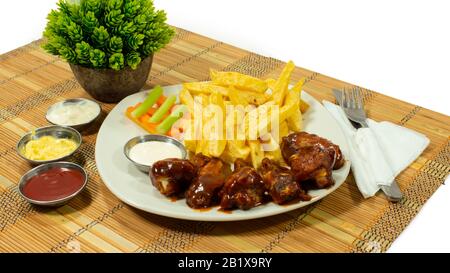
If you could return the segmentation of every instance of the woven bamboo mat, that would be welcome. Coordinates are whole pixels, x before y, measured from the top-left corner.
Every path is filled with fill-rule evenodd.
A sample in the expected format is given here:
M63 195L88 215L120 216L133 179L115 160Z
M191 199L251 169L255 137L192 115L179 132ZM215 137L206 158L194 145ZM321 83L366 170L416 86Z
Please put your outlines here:
M94 158L96 131L88 132L83 136L84 144L73 160L85 166L91 179L84 192L65 206L55 209L47 209L31 206L18 195L17 188L18 179L31 167L15 153L15 145L21 135L34 128L47 125L44 115L50 105L62 99L88 96L76 81L67 63L39 49L40 41L35 42L0 56L0 251L5 252L247 252L370 252L385 251L410 222L428 199L444 181L450 170L450 117L388 97L363 88L369 116L376 120L387 120L424 133L431 139L431 143L424 153L407 169L398 176L397 180L405 196L401 202L395 204L387 202L382 193L366 201L362 198L351 175L343 185L331 195L307 208L264 219L228 223L194 222L171 219L143 212L124 204L107 189L98 175ZM177 35L171 43L156 55L146 88L157 84L168 85L208 79L209 68L238 71L259 77L276 77L285 63L278 60L255 54L178 28ZM292 81L307 77L305 90L320 100L325 99L333 101L331 89L352 86L347 83L301 68L296 68ZM106 116L114 104L101 104Z

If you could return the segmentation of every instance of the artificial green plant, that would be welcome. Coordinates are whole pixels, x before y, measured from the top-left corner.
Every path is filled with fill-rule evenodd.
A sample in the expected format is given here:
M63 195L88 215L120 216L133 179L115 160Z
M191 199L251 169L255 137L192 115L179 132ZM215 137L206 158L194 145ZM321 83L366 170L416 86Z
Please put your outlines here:
M156 52L168 43L174 34L173 28L166 24L166 15L164 11L155 9L152 0L74 0L70 1L60 0L57 10L53 10L47 15L48 22L43 35L46 39L43 47L47 52L61 57L70 63L92 68L110 68L116 70L120 70L127 66L135 70L143 59Z

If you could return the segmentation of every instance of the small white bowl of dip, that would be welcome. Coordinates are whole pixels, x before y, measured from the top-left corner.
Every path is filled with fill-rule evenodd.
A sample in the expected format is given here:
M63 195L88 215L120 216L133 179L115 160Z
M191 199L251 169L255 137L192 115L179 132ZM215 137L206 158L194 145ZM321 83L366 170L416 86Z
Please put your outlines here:
M148 134L146 135L135 137L129 140L124 147L124 153L128 160L132 162L137 168L143 172L148 173L155 162L169 158L173 158L186 159L187 155L187 152L183 144L174 138L163 135Z
M74 98L58 102L52 105L48 110L46 114L46 119L51 123L56 125L65 126L71 127L77 130L82 131L88 127L100 116L101 112L101 106L96 102L88 99L82 98Z

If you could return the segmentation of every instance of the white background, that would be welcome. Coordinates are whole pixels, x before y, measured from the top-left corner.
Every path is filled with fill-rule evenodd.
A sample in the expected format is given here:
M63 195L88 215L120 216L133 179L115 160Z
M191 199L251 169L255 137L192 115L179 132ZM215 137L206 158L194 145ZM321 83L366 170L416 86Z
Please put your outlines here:
M352 83L449 115L450 45L450 1L440 1L341 1L245 0L155 0L155 6L167 10L169 23L254 52L286 61L291 59L299 66ZM449 208L450 190L448 185L444 185L434 194L411 224L392 245L389 252L450 252L450 225ZM0 54L40 38L46 23L45 17L51 8L55 7L55 0L16 0L0 2Z

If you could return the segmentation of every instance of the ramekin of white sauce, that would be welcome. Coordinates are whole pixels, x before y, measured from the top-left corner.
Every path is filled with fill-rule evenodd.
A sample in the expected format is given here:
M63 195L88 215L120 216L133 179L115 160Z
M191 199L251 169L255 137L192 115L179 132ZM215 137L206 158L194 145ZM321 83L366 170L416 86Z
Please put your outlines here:
M187 152L183 144L175 139L164 135L146 135L140 136L131 139L124 145L124 154L131 162L135 164L138 169L144 172L148 172L153 164L158 161L169 158L176 158L185 159L187 156Z
M99 104L91 100L82 98L77 98L73 99L70 99L59 102L51 106L48 110L46 116L47 120L52 123L57 125L74 127L77 126L82 126L88 124L93 121L99 116L101 112L101 108Z

